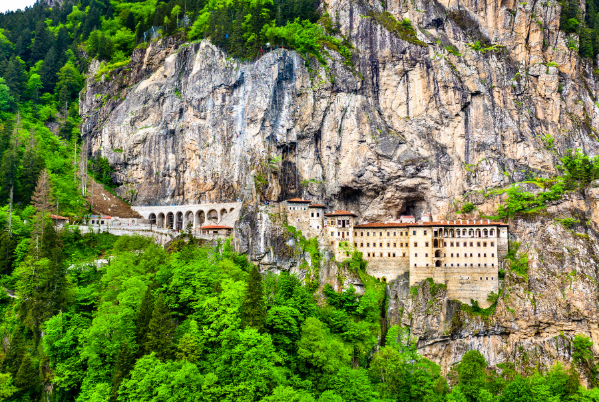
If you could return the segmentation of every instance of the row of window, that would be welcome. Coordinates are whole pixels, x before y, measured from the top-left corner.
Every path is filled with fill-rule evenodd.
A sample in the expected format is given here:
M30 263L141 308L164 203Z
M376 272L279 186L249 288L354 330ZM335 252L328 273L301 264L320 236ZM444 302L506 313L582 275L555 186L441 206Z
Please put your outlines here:
M311 212L311 216L312 218L316 217L320 217L320 213L318 212L314 213L316 212Z
M447 267L448 265L449 264L445 263L444 262L443 267ZM454 264L452 263L448 266L454 267ZM477 267L481 267L481 263L478 263ZM471 263L470 266L470 267L474 267L475 265ZM468 267L468 264L463 264L464 267ZM484 263L483 266L486 267L487 267L487 263ZM426 267L429 267L429 263L426 263ZM494 267L494 263L491 263L491 267ZM417 265L415 262L414 267L417 267ZM458 262L457 267L460 267L460 265ZM442 265L435 265L439 267Z
M399 257L399 253L387 253L387 257L392 258ZM370 252L366 254L369 257L376 257L376 253L372 252L371 254ZM384 253L380 252L379 255L380 257L384 257ZM402 253L402 256L400 257L406 257L406 253Z
M482 247L487 247L487 242L482 242ZM467 247L468 246L468 242L463 242L463 247ZM460 247L460 242L456 242L455 245L455 247ZM481 242L476 242L477 246L475 247L481 247ZM454 247L454 242L450 242L450 247ZM494 242L490 242L490 246L493 247L494 247ZM474 242L470 242L470 247L473 247Z
M408 236L408 231L404 232L399 232L399 236ZM358 237L358 233L360 233L360 236L364 237L364 232L354 232L354 236ZM395 231L391 233L393 233L393 237L397 237L397 232ZM376 236L377 232L373 232L371 236ZM379 236L383 237L383 232L379 232ZM391 232L387 232L387 237L388 237L392 236L390 234ZM370 236L370 232L366 232L366 236ZM413 235L416 235L416 231L413 231ZM425 236L427 232L425 229L424 234Z
M289 207L289 210L305 210L308 208L304 207Z
M436 251L435 256L436 258L440 258L440 253ZM464 257L467 258L468 258L468 253L464 253ZM456 257L460 257L459 253L456 253ZM487 258L487 253L483 253L485 258L486 256ZM419 253L415 253L415 257L417 257ZM425 253L425 257L428 257L428 253ZM478 257L481 257L481 253L478 253ZM494 253L491 253L491 257L494 257ZM451 253L451 257L454 257L454 255L455 254ZM446 257L446 253L445 254L444 252L443 257ZM474 254L470 253L470 257L474 256L472 255Z
M377 247L377 243L373 242L371 247ZM371 243L367 242L365 247L370 247ZM418 247L418 242L414 242L414 247ZM429 247L429 242L425 242L425 247ZM481 242L477 242L477 247L481 247ZM487 247L487 242L483 242L483 247ZM490 242L490 246L494 248L494 242ZM383 242L379 243L379 247L383 247ZM387 241L387 247L390 247L391 243ZM399 243L400 247L404 247L404 243ZM393 248L397 247L397 243L393 243ZM358 248L358 243L356 242L353 244ZM364 247L364 243L360 243L360 247ZM464 247L467 247L467 243L464 241ZM470 247L473 247L473 242L470 242ZM451 242L451 247L453 247L455 243ZM405 247L407 247L410 245L407 243L405 243ZM331 236L333 236L335 232L331 232ZM339 234L342 232L338 232L338 237L342 235ZM459 243L457 243L456 247L459 247ZM347 233L349 237L349 232L347 232Z
M374 243L373 241L372 246L373 247L377 247L377 243ZM370 245L371 243L367 242L366 245L366 247L370 247ZM393 243L393 248L397 247L397 243ZM404 243L399 243L400 245L400 247L404 247ZM354 243L355 247L358 247L358 243L356 242ZM360 247L364 247L364 243L360 243ZM383 243L379 243L379 247L383 247ZM389 248L391 243L387 243L387 247ZM405 247L408 247L408 243L405 243Z

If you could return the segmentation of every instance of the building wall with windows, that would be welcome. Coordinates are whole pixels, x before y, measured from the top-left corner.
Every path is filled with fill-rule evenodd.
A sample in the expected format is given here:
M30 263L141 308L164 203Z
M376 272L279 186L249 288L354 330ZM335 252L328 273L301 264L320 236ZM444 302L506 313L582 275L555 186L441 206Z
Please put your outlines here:
M334 252L335 258L339 262L351 257L351 252L355 249L361 252L368 263L367 272L378 278L392 281L409 271L409 285L413 286L430 277L437 283L447 284L447 297L466 303L475 298L483 307L488 304L486 300L490 292L498 292L499 283L498 273L508 248L508 229L506 224L487 220L461 220L432 222L428 215L418 222L412 217L402 217L398 222L356 224L356 214L350 211L336 211L324 214L322 222L316 214L316 210L324 212L324 207L310 208L309 201L300 203L289 200L287 204L288 222L305 233L310 233L310 237L318 236L321 243Z

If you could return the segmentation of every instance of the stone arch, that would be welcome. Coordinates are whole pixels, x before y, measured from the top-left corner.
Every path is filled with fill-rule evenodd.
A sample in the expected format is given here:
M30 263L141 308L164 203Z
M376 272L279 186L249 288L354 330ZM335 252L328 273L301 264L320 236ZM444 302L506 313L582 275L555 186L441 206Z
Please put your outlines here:
M477 229L476 232L476 237L481 237L481 233L480 229Z
M204 211L202 210L198 210L195 215L195 227L201 227L204 223L206 220L206 216Z
M437 267L441 267L442 265L442 264L441 260L436 260L435 265Z
M487 229L483 229L483 237L488 237L488 231Z
M435 257L440 258L441 256L441 252L440 250L436 250L435 253Z
M444 231L444 237L448 237L448 231L446 228Z
M194 215L192 211L188 211L185 213L184 220L184 227L182 228L186 229L188 224L191 223L193 228L194 220Z
M474 232L473 229L470 229L469 232L469 237L473 237Z
M494 237L495 235L494 229L491 229L490 232L490 237Z
M234 208L230 208L229 213L232 213L233 212L235 208L233 207Z
M218 220L218 213L215 209L211 209L210 211L209 209L207 216L207 220L213 223L216 223Z
M160 228L164 228L165 222L165 217L164 213L159 213L157 217L157 227Z
M228 214L227 210L225 209L227 208L223 208L222 210L221 208L220 215L220 220L221 220L225 219Z
M454 232L454 230L452 229L450 229L450 233L449 237L453 237L451 238L455 237Z
M172 212L168 212L166 216L166 228L168 229L172 229L174 228L175 218L174 213Z
M440 246L438 246L439 243L437 239L434 239L433 244L434 242L434 246L435 248Z
M465 237L467 236L467 231L468 230L464 229L462 231L462 236Z
M176 222L175 229L178 230L182 230L183 228L183 213L179 211L179 212L176 213Z
M151 213L148 218L151 225L156 225L157 221L156 214L152 213Z

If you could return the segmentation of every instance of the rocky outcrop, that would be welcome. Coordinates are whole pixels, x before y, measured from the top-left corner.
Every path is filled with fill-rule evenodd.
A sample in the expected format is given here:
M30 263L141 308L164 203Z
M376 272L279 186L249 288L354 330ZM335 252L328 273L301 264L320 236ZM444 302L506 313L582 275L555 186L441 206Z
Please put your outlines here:
M560 4L554 0L545 2L428 0L376 2L328 0L322 5L355 48L351 66L333 52L326 68L289 50L277 49L252 62L235 61L207 41L185 44L178 38L163 39L135 52L129 65L99 76L99 64L92 63L81 99L82 132L92 154L100 153L110 161L120 196L134 194L133 204L172 203L241 199L247 204L239 229L238 248L266 268L299 270L296 246L257 204L260 200L279 200L300 195L324 203L331 209L354 210L361 221L384 220L405 213L418 215L425 210L440 218L450 218L461 201L470 200L480 204L479 211L492 211L496 205L479 192L531 178L557 175L556 163L567 148L581 148L593 156L599 153L595 130L599 122L599 108L595 98L599 82L590 62L577 58L576 39L558 31ZM468 349L480 348L492 364L505 360L548 363L570 357L569 341L576 332L587 332L597 344L597 234L599 193L593 188L550 205L546 214L511 221L511 236L529 256L530 266L527 278L508 272L494 316L469 315L437 289L434 296L426 283L413 295L402 280L390 285L390 321L408 325L419 338L420 350L447 369ZM399 35L383 12L389 12L398 22L407 17L416 28L417 41ZM554 220L563 216L577 216L581 222L569 230ZM339 272L330 265L319 271L323 282Z

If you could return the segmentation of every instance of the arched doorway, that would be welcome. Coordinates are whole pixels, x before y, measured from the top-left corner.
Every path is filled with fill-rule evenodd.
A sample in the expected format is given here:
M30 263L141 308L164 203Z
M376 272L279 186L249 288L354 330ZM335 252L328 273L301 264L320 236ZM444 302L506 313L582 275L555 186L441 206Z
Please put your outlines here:
M207 220L211 222L212 223L217 223L218 219L218 212L215 210L213 209L209 211L207 215Z
M442 264L441 260L436 260L435 265L437 267L441 267L442 265Z
M440 250L436 250L435 253L435 257L439 258L440 256L441 258L441 252Z
M195 227L200 227L204 224L205 220L205 214L203 210L200 210L196 212L195 219Z
M177 212L176 217L176 230L182 230L183 228L183 213L181 212Z
M221 221L228 215L227 210L223 208L222 210L221 208L220 215L220 219Z
M439 243L437 239L434 239L434 246L435 248L439 247L438 245Z
M159 213L157 219L157 227L160 228L164 228L165 222L165 217L164 213Z
M157 222L156 215L153 213L151 213L149 216L150 225L156 225L156 220Z
M193 228L194 220L194 215L192 211L188 211L185 213L184 222L184 229L187 230L187 226L191 223L191 224Z
M166 228L169 229L173 229L174 227L174 215L172 212L168 212L166 216Z

